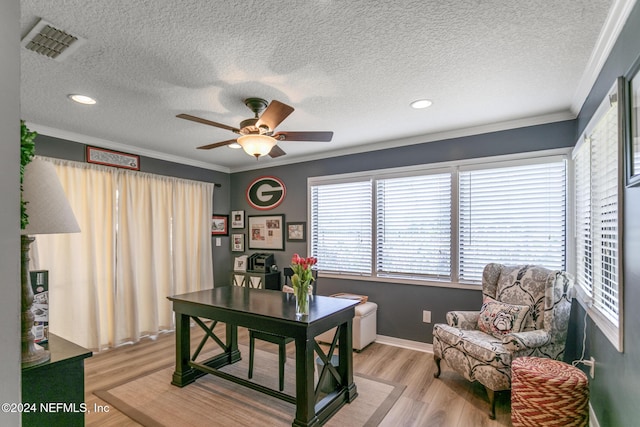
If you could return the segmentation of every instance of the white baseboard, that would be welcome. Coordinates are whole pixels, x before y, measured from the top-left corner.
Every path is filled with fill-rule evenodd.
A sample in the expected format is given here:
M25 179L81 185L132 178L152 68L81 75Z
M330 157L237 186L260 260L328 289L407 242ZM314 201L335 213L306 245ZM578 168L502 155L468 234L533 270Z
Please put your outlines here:
M432 344L427 343L408 340L387 336L377 335L375 342L382 344L394 346L419 351L430 353L433 353L433 348Z
M589 404L589 426L592 427L600 427L599 423L595 414L592 407L591 402Z

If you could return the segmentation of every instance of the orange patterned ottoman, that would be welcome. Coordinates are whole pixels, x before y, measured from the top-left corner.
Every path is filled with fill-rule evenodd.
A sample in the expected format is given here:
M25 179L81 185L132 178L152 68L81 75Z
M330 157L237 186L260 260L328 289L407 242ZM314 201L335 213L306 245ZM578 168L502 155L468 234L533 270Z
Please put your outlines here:
M511 418L513 427L566 426L588 426L589 410L588 406L589 396L588 379L582 371L566 363L552 359L533 357L522 357L512 360Z

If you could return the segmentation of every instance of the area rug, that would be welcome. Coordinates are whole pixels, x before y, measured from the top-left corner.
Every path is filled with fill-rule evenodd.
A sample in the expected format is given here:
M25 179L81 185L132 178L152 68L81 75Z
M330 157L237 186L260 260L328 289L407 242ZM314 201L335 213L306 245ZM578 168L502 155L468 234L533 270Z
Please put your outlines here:
M104 390L96 390L94 394L141 425L149 427L166 426L290 426L295 418L295 405L291 404L212 375L205 375L187 386L180 388L170 384L174 367L170 366L133 379L121 384L115 384ZM394 405L404 390L405 386L362 374L356 373L353 377L359 394L352 403L344 405L325 425L330 426L377 426ZM277 389L278 362L277 355L256 349L253 381L271 388ZM248 369L248 349L240 345L240 350L246 358L222 370L247 379ZM286 364L284 392L293 396L295 388L295 361L289 357Z

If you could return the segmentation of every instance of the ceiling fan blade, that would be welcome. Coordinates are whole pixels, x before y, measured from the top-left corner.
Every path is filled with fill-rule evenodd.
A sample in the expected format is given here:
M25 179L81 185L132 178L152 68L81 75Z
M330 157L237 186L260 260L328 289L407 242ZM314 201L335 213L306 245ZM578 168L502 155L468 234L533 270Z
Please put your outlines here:
M187 114L179 114L175 117L179 118L192 121L203 124L229 130L235 133L239 133L240 131L239 129L226 125L201 118Z
M238 141L235 139L230 139L232 140L228 140L224 141L197 147L197 149L203 149L203 150L207 149L211 149L236 143Z
M256 124L257 127L264 125L268 126L272 131L287 117L294 111L294 108L280 102L274 99L268 106L263 113Z
M327 142L331 141L333 136L333 132L329 131L302 131L298 132L294 131L286 131L282 132L279 132L273 135L274 138L281 141L312 141Z
M278 145L274 145L271 150L268 154L270 157L275 158L286 154Z

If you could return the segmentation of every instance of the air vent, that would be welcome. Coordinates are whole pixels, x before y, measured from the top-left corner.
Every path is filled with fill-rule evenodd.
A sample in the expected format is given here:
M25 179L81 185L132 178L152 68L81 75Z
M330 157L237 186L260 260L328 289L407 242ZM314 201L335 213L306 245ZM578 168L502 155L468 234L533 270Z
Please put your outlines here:
M62 61L78 49L86 40L80 37L72 35L56 27L42 18L27 35L22 40L21 45L27 49L58 61Z

